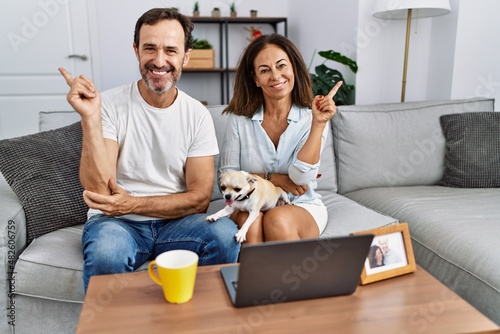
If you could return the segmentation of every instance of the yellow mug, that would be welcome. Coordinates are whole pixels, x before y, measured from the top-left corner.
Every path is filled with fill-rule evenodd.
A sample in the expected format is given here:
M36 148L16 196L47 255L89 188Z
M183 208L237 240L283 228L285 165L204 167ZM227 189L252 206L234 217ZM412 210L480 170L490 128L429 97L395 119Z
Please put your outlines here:
M157 256L156 259L150 262L148 268L149 275L158 285L162 286L165 299L169 302L178 304L187 302L192 299L193 294L199 257L196 253L188 250L171 250L163 253ZM156 266L159 276L155 273L154 264Z

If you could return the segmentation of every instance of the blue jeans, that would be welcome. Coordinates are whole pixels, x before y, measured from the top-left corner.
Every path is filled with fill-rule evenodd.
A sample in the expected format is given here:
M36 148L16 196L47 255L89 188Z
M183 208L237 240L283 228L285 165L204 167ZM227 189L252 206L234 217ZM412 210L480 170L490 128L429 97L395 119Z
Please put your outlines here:
M205 220L206 214L195 214L178 219L166 220L134 221L102 215L92 216L85 224L82 238L84 263L83 274L84 291L87 291L88 284L91 276L98 275L131 272L163 252L176 249L186 249L196 252L199 256L199 266L236 262L240 247L234 238L238 228L233 221L226 217L220 219L215 222L209 222Z

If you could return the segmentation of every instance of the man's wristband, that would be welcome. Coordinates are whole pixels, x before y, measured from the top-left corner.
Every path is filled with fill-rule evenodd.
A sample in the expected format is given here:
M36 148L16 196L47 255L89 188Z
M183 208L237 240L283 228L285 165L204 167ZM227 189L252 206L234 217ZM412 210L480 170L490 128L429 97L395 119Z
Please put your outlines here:
M270 172L266 172L265 175L265 180L270 181L271 177L272 174Z

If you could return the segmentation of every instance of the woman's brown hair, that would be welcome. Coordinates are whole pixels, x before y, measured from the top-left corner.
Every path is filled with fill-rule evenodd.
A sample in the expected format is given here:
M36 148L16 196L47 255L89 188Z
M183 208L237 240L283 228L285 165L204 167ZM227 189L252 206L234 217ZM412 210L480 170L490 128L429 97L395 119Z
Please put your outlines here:
M233 96L228 105L224 110L224 113L232 113L249 117L253 116L264 102L263 94L261 88L257 87L254 78L255 74L254 67L254 61L257 56L264 47L269 44L275 45L283 50L288 56L292 64L295 78L295 85L292 91L292 103L300 107L310 108L313 99L311 78L308 72L307 67L300 53L297 48L289 39L282 35L274 33L273 34L263 35L259 37L249 44L242 55L236 72Z

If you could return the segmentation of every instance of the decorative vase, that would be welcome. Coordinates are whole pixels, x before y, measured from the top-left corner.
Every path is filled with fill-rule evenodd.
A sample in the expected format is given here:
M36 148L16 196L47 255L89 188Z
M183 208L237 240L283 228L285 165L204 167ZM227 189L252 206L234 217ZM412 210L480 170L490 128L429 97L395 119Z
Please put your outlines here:
M212 10L212 17L220 17L220 11L219 9L216 9Z
M199 11L193 11L193 17L199 17L200 14Z
M237 17L237 12L235 12L231 11L230 16L233 17Z

